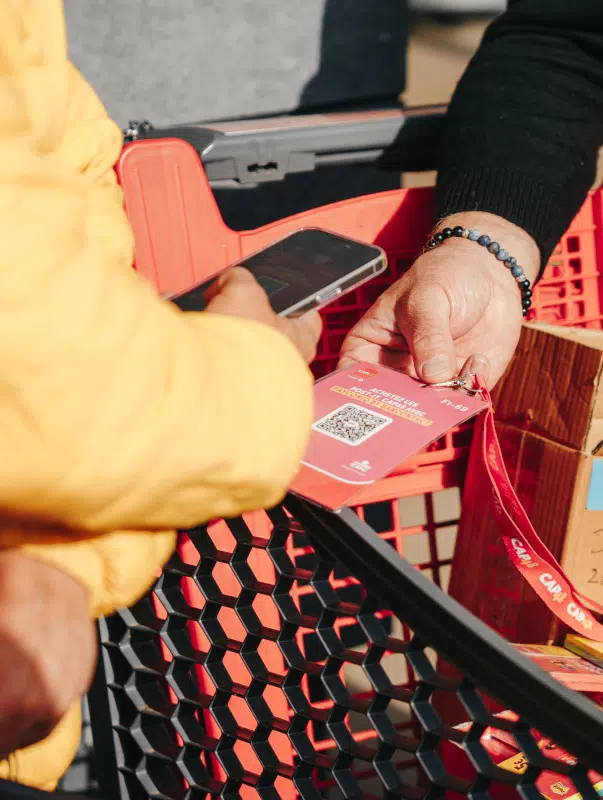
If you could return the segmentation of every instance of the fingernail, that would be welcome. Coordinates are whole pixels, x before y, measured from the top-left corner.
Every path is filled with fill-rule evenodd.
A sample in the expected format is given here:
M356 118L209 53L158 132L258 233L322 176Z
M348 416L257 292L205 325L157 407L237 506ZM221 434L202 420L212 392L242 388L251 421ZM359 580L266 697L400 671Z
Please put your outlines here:
M435 378L445 373L449 375L452 371L449 360L445 355L436 355L427 361L422 365L421 372L423 378Z
M488 359L484 356L478 354L472 357L465 366L462 372L464 374L470 374L479 375L487 380L489 376L490 365Z

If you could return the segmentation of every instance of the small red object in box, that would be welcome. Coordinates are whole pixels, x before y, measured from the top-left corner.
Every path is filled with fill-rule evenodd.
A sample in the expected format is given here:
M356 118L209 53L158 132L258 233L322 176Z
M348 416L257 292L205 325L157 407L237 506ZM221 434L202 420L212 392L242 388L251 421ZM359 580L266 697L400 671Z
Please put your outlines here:
M480 743L492 760L493 764L499 768L518 775L524 774L529 766L529 762L521 752L512 734L494 727L488 727L481 736ZM536 781L536 787L546 800L556 800L560 797L577 800L581 797L573 784L565 775L549 770L542 770ZM448 772L466 780L473 780L475 773L467 753L461 745L446 740L443 749L443 759ZM562 765L576 765L576 759L564 750L533 729L531 733L539 748L543 750L547 758ZM489 788L490 796L495 800L510 800L517 797L516 787L495 781ZM591 770L588 776L598 794L603 796L603 776ZM517 715L510 711L503 711L496 715L500 719L518 721ZM466 733L470 730L472 723L468 722L457 726L456 729ZM457 796L457 792L450 792L451 796Z

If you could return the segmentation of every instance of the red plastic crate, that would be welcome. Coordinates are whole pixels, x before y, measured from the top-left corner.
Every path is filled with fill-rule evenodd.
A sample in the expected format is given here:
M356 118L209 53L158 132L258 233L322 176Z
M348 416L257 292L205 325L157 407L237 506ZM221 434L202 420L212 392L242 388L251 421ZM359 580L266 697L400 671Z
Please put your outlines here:
M555 324L601 329L603 285L599 265L602 230L601 203L601 191L590 193L582 208L550 257L545 273L534 294L534 304L528 318Z
M328 307L324 312L324 331L313 369L317 377L334 370L345 335L369 308L379 295L410 266L424 245L434 219L434 198L432 188L396 190L359 198L354 198L293 216L255 230L236 232L224 224L197 154L191 146L181 140L149 140L126 146L118 167L128 213L135 233L137 268L163 292L185 290L237 260L304 226L321 227L382 246L388 255L388 271ZM600 329L603 316L603 282L597 265L603 226L601 191L591 193L552 256L534 296L530 319ZM459 461L467 455L470 435L463 429L453 432L421 454L402 465L397 472L405 475L409 485L422 483L416 472L424 467L441 472L444 465Z
M118 167L128 213L135 233L137 268L163 292L183 290L302 226L317 226L381 245L388 255L388 271L324 309L324 332L313 368L318 377L335 368L345 334L359 320L383 290L399 277L419 254L430 231L434 215L434 198L432 188L402 189L351 199L303 213L254 230L237 233L224 224L197 154L191 146L179 140L149 140L127 145ZM567 325L600 328L603 317L603 282L598 268L603 232L602 194L598 191L591 193L550 259L541 283L535 290L530 318ZM393 475L368 488L360 498L360 508L383 502L383 511L403 497L436 492L461 483L471 435L470 425L454 430L420 454L401 465ZM400 547L400 529L394 525L391 534Z
M185 290L246 255L303 226L317 226L383 246L389 257L388 271L324 310L324 332L314 370L317 377L334 369L344 337L386 287L406 270L422 249L434 219L433 192L430 188L398 190L345 201L301 214L252 231L235 232L224 225L195 150L180 141L140 141L126 148L118 170L124 190L126 207L135 232L137 268L163 292ZM416 564L436 583L446 590L460 510L460 491L471 435L469 425L451 432L359 496L358 514L401 554ZM551 258L542 281L534 293L531 318L567 325L600 328L603 317L603 283L598 269L603 227L601 192L591 194ZM237 677L228 706L241 728L246 726L247 705L237 701L249 688L249 675L236 650L243 643L235 606L242 588L229 566L236 545L232 536L219 522L212 526L212 540L222 555L223 568L217 580L221 608L219 621L230 641L228 673ZM317 749L328 750L333 743L325 728L332 702L312 695L312 687L306 685L306 694L315 712L313 736ZM259 540L268 538L270 525L266 515L262 511L244 518L254 537ZM348 683L355 663L365 653L361 639L351 647L340 678ZM263 596L261 607L254 608L268 630L278 611L272 598ZM191 620L188 630L193 648L207 654L207 641L199 625ZM270 671L282 674L284 664L277 647L260 654ZM302 577L308 553L302 541L287 553ZM274 715L286 722L287 706L284 697L276 692L267 701ZM274 581L273 564L260 560L254 567L256 580ZM413 678L400 655L400 692L413 687ZM192 563L200 557L185 536L180 541L180 553ZM330 577L334 587L353 591L360 589L347 576ZM187 587L188 602L194 609L203 601L191 580ZM293 763L292 748L283 736L279 757L283 763ZM352 620L341 619L337 629L354 638ZM312 631L297 634L302 651L311 644ZM252 764L255 757L251 748L238 754L242 764ZM293 590L293 601L301 608L305 602L303 588ZM359 703L366 702L367 687L360 686L354 691ZM375 734L372 730L356 730L353 735L360 741ZM217 730L208 713L203 720L210 735ZM214 686L203 686L209 695L215 692ZM409 724L400 720L401 733Z

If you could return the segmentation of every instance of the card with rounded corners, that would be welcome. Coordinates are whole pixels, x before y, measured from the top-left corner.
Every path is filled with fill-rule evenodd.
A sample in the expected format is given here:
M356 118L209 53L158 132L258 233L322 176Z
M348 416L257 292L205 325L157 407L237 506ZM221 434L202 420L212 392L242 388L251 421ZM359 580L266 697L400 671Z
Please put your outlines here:
M408 376L385 367L363 363L331 374L315 383L315 416L310 439L301 469L292 487L293 492L332 510L351 503L357 494L453 428L483 411L489 405L485 399L454 388L428 386Z

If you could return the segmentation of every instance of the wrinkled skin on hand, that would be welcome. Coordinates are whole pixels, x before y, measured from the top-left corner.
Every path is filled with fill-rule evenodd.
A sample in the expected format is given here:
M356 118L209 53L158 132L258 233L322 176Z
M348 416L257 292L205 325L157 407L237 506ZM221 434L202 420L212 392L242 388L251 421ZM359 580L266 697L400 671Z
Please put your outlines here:
M450 238L438 247L421 255L408 272L385 292L348 335L342 348L340 367L363 361L378 363L403 371L428 383L448 381L462 371L480 372L492 388L506 370L518 343L523 318L520 288L507 268L484 248L474 242L459 238ZM539 255L535 242L524 232L507 222L488 214L466 214L453 217L440 224L439 228L460 224L464 227L475 227L498 241L519 260L532 282L538 273Z

